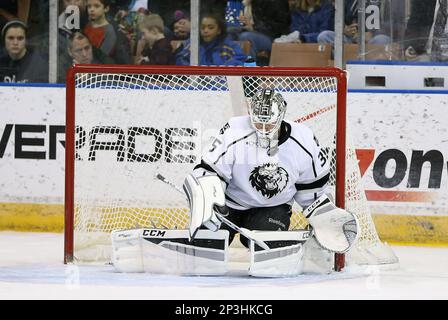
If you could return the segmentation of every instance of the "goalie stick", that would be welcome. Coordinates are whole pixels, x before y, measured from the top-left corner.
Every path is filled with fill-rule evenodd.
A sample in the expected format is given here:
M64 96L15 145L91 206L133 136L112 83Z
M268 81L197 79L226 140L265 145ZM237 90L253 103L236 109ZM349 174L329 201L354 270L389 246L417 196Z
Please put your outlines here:
M239 227L229 220L224 217L223 215L218 212L215 211L215 213L219 220L220 220L227 225L245 237L255 242L257 245L266 250L270 249L268 245L263 241L257 238L256 234L252 231L248 229ZM162 175L159 172L156 176L157 179L165 183L184 195L185 197L185 194L183 190L182 190L172 182L168 180Z

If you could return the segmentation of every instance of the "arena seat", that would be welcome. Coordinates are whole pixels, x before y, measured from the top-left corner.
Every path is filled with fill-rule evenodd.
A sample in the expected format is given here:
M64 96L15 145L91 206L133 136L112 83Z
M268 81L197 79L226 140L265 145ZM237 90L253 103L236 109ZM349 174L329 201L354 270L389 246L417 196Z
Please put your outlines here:
M273 43L269 65L271 66L294 67L326 67L330 65L329 63L331 59L331 45L325 45L314 43Z
M388 45L370 44L366 44L365 56L365 60L397 60L397 55L401 51L395 46ZM356 60L361 60L358 53L358 44L344 44L344 62Z

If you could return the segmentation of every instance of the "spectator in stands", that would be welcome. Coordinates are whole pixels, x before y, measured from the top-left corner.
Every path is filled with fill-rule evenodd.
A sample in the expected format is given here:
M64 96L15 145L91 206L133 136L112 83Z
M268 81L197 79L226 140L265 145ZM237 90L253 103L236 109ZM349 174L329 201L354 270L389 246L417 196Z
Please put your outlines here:
M73 32L70 36L66 49L66 53L61 57L60 56L58 71L58 82L61 83L65 82L66 73L69 67L74 64L114 64L115 61L99 49L93 46L87 36L78 30Z
M31 4L31 0L2 0L0 7L0 31L4 27L7 22L17 20L21 21L27 25L28 25ZM0 55L5 54L4 48L0 48Z
M138 64L159 65L175 65L175 58L170 40L165 37L164 30L164 23L161 17L156 14L151 14L148 16L144 17L140 23L140 28L146 45L137 61Z
M117 64L129 64L133 63L132 59L131 44L125 33L121 31L119 27L114 20L109 14L112 8L111 6L112 0L87 0L89 22L83 30L88 37L91 43L94 47L99 48L106 54L110 56Z
M168 0L150 0L148 4L148 9L151 13L155 13L159 14L164 22L165 26L172 27L174 22L174 13L177 9L181 11L188 15L190 8L190 1ZM165 30L165 36L169 37L173 36L171 35L172 30L169 31ZM201 5L203 5L203 1L201 1Z
M84 31L93 46L102 50L106 54L111 57L115 54L117 43L117 33L113 26L109 22L106 15L110 8L109 0L87 0L87 7L89 22L84 29Z
M251 41L251 47L250 55L256 57L257 65L268 65L273 40L283 35L288 34L291 22L290 10L288 0L243 0L244 9L242 14L239 18L241 25L241 29L231 35L232 39L242 41Z
M150 0L148 3L148 8L150 12L159 14L163 19L165 26L165 36L173 40L185 40L189 38L190 32L190 1L168 0ZM199 11L202 13L213 12L223 17L227 0L201 0Z
M413 0L411 3L411 10L405 34L405 39L404 43L405 55L406 60L433 61L448 61L448 6L446 0L433 0L421 1Z
M189 17L182 11L180 10L176 10L174 14L174 21L172 29L173 29L173 40L185 40L189 38L190 37L190 33L191 25Z
M36 53L31 48L27 48L27 28L26 24L19 20L13 20L5 24L1 32L1 38L7 52L0 58L0 81L3 82L42 82L40 83L48 82L48 64Z
M25 23L27 27L26 37L27 47L32 48L34 53L37 54L45 60L48 60L49 38L49 0L0 0L0 31L8 21L19 20ZM3 47L0 45L0 56L6 53Z
M70 38L69 47L68 45L67 51L69 55L72 59L72 64L112 64L114 63L112 59L102 51L92 45L88 37L80 31L74 32Z
M224 20L219 14L207 13L202 15L200 27L200 37L199 60L199 65L243 65L247 57L244 54L240 46L227 38L226 28ZM176 64L181 65L190 65L190 41L186 40L176 56Z
M65 72L72 63L72 59L66 50L71 46L72 37L74 33L78 32L84 28L88 22L87 9L87 4L86 0L64 0L62 9L58 19L58 71L58 82L65 82ZM79 17L75 16L79 14Z
M359 38L358 23L358 0L348 0L344 2L345 12L345 17L344 38L344 43L358 43ZM389 44L391 40L386 29L388 26L390 29L390 25L383 24L383 28L379 30L366 30L365 35L366 42L369 44L379 44L384 45ZM335 32L331 30L325 30L318 35L317 42L325 44L334 44L335 36ZM377 0L374 3L384 5L384 3ZM388 16L391 14L385 14ZM388 10L390 11L390 7Z
M139 24L142 19L149 14L148 7L148 1L135 1L127 0L120 6L114 9L119 9L117 13L114 16L114 20L118 28L118 31L122 33L126 38L129 43L130 48L130 52L134 55L136 54L137 44L141 36L139 29Z
M291 22L290 32L299 31L299 38L301 42L310 43L316 43L318 35L322 32L328 30L334 30L334 6L329 3L324 3L320 0L296 0L292 3Z

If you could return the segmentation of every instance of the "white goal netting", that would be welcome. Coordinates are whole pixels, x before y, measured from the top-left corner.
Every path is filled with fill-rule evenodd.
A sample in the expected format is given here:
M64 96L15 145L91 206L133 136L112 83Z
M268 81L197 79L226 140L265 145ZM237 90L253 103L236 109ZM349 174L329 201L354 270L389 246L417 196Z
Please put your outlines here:
M185 229L188 224L187 202L183 196L155 178L159 172L180 187L185 177L200 160L202 150L206 148L220 129L230 117L247 113L246 106L254 92L262 88L269 87L281 92L288 104L286 119L302 122L312 128L322 147L327 153L332 169L330 184L334 190L340 187L335 184L336 153L335 144L338 95L336 77L288 76L249 76L196 75L128 74L124 72L119 74L103 73L76 74L74 111L75 125L75 145L73 209L74 229L74 259L80 261L94 261L110 259L110 240L109 235L112 230L140 227L170 228ZM362 232L357 247L348 257L348 262L375 264L394 263L396 259L388 247L382 244L376 232L365 197L354 149L348 137L346 150L345 191L345 204L347 209L355 213L361 222ZM292 217L291 229L301 229L307 225L297 206Z

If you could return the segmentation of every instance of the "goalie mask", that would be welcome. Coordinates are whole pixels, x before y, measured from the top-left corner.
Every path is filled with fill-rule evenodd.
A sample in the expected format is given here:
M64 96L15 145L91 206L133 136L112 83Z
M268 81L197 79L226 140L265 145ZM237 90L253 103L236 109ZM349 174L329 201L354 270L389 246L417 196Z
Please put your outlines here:
M249 110L250 117L252 125L256 131L259 145L264 148L275 148L278 141L278 132L286 112L286 103L281 94L275 92L271 89L264 89L257 92L252 98Z

